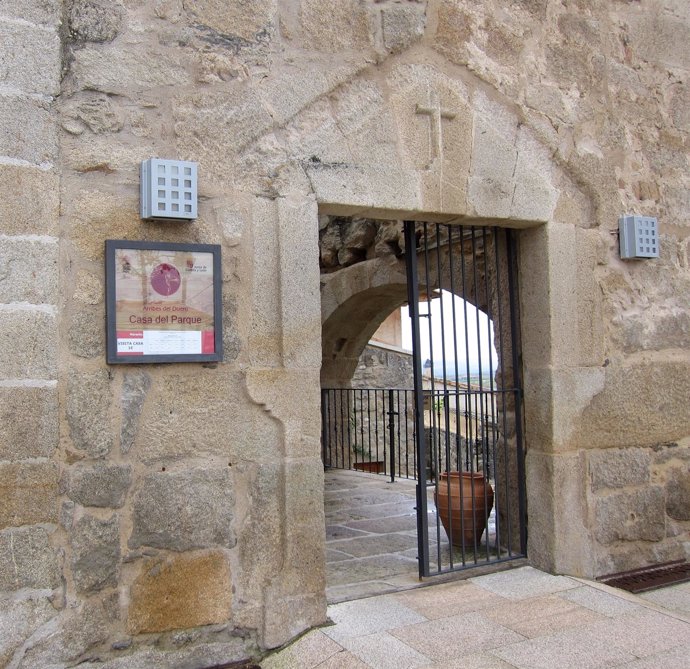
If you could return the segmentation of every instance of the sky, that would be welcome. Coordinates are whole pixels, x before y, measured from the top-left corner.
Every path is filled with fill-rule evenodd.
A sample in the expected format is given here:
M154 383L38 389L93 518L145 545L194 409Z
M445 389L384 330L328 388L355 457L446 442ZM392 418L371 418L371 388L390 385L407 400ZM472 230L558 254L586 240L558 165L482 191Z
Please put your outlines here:
M470 374L479 374L479 351L485 376L490 374L489 361L491 360L494 373L497 365L497 354L493 344L493 323L484 312L477 309L470 303L446 291L442 291L440 299L431 300L431 329L427 324L427 318L420 319L421 358L423 362L431 357L431 349L433 345L434 366L437 373L442 372L442 357L446 360L447 373L455 370L456 347L459 372L461 376L466 372L466 360L469 359ZM408 307L402 307L402 342L405 349L412 350L411 328ZM420 315L428 312L428 303L423 301L420 305ZM465 312L467 316L467 348L465 342ZM445 356L442 351L442 342L445 342ZM469 347L469 356L466 354ZM453 315L453 303L455 308Z

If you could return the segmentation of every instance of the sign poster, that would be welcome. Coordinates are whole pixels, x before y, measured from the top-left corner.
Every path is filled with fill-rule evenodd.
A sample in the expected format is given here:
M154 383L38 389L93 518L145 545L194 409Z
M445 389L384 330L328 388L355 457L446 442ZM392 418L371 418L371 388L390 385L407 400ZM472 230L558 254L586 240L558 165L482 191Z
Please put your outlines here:
M193 245L119 241L108 240L106 244L106 284L108 296L107 320L108 334L108 362L168 362L221 360L222 356L220 305L220 247L211 245Z

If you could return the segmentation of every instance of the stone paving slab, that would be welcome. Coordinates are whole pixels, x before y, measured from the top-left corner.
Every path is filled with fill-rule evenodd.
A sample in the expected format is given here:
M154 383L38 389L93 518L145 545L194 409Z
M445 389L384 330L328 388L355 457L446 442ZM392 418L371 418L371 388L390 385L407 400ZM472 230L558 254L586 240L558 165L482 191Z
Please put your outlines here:
M651 602L685 615L690 617L690 582L686 582L650 592L640 593L639 596L647 602Z
M327 542L359 536L369 536L369 533L364 531L352 528L345 525L329 524L326 528L326 540Z
M616 667L636 659L634 655L599 638L590 638L590 630L586 628L579 628L552 635L535 638L493 649L492 653L519 669L601 669L605 667Z
M399 669L403 667L411 669L417 667L428 665L431 659L423 655L387 632L355 637L343 641L343 646L370 667L374 666L383 669Z
M397 532L405 530L416 532L417 526L416 513L412 512L408 514L396 516L392 518L359 520L351 521L346 524L347 527L356 530L379 534L391 532Z
M631 612L638 609L639 605L620 596L595 588L587 586L581 586L561 592L556 596L571 601L600 614L613 617L622 614Z
M392 634L419 652L438 662L449 660L460 656L516 643L525 640L522 636L490 620L475 611L398 628L391 631Z
M438 669L442 666L445 669L515 669L514 665L509 664L488 652L480 653L462 656L463 657L445 661L441 664L433 663L419 669Z
M330 606L328 612L331 619L336 625L323 628L324 633L334 640L340 642L352 637L362 636L419 623L427 622L425 618L413 610L403 605L390 595L346 602Z
M533 638L553 634L561 630L585 625L606 619L605 616L554 595L549 596L505 602L500 606L482 609L482 613L485 617L510 629L528 638Z
M520 567L522 568L509 570L469 579L477 585L509 599L516 600L530 598L540 595L550 594L578 587L578 582L563 576L553 576L530 567Z
M416 538L408 535L395 533L390 534L352 538L339 541L334 541L329 543L329 548L344 552L354 557L364 557L385 554L396 553L414 548L417 544Z
M432 620L448 616L448 612L452 611L457 614L488 609L492 607L502 606L506 603L505 599L466 581L464 582L456 582L411 590L396 594L398 601L421 614L427 619Z
M365 581L378 580L403 573L416 573L417 567L417 560L395 555L380 555L376 556L345 560L340 562L327 564L327 582L329 588L340 585L360 583Z

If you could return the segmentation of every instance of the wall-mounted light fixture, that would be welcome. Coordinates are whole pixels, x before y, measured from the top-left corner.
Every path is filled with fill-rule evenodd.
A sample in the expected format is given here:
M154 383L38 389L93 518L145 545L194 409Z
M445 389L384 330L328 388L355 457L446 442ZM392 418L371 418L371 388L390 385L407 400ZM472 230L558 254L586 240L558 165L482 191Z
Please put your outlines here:
M141 189L140 214L142 219L150 220L165 219L192 220L197 217L197 178L198 166L196 162L151 158L141 163Z
M619 237L620 257L624 259L647 258L659 258L659 246L658 223L656 217L649 217L633 215L622 215L619 219Z

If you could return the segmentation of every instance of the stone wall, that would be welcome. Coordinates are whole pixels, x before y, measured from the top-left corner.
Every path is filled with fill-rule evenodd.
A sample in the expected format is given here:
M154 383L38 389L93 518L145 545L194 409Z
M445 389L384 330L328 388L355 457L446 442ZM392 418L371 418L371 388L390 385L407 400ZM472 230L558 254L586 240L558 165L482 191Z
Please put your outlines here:
M46 667L209 666L260 653L325 620L319 396L322 320L324 360L349 336L355 344L343 351L355 361L378 321L406 299L396 253L349 264L319 280L319 216L486 223L519 227L520 292L525 393L530 560L553 571L592 576L688 553L688 517L690 265L688 223L689 60L690 13L685 0L475 2L468 0L202 0L5 0L0 8L0 194L0 591L0 659L13 668ZM108 365L104 361L104 239L220 243L223 256L224 361L218 365ZM138 215L139 162L150 157L190 159L200 163L199 219L191 224L141 222ZM659 216L661 259L621 262L615 229L621 212ZM362 342L353 335L360 306L367 311Z
M64 555L57 541L59 509L57 502L60 468L56 453L59 443L59 352L58 331L60 320L59 173L58 121L54 98L60 93L61 45L59 30L61 8L58 2L27 3L7 1L0 9L0 67L3 73L0 88L0 254L0 591L3 597L0 613L0 666L7 666L17 649L33 635L48 627L65 605L61 587Z
M360 357L358 366L352 379L352 388L380 388L413 389L413 370L411 353L400 351L385 346L368 345L363 351Z

